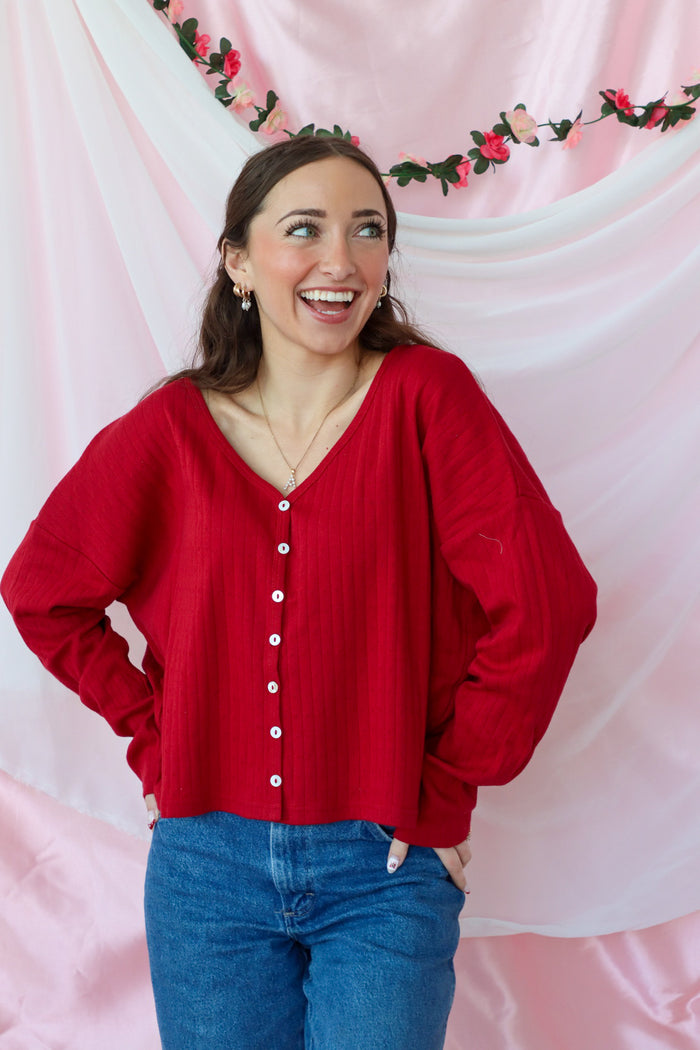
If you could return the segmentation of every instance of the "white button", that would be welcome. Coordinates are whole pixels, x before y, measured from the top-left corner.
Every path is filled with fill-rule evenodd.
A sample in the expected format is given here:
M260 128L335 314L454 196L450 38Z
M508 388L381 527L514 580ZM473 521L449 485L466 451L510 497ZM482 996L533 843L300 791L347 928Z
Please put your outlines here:
M270 735L276 739L282 736L282 729L278 726L273 726L270 730Z
M280 501L278 505L278 509L282 511L286 511L290 508L290 503L287 499Z
M272 600L278 603L282 602L284 598L284 594L281 590L277 590L272 593Z
M283 542L278 545L278 552L282 554L287 554L290 549L289 544Z
M282 777L276 774L270 777L270 784L274 787L279 787L282 782Z
M279 646L281 642L281 638L279 634L272 634L269 638L269 643L273 646Z
M268 683L267 688L268 692L273 694L278 692L279 687L278 682L272 681Z

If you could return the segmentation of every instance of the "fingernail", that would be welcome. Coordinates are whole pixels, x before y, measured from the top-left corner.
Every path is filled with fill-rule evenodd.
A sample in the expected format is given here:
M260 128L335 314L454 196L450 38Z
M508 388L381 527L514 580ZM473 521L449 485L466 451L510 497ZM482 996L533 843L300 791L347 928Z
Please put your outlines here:
M148 829L152 831L154 828L158 820L158 814L154 812L149 813L148 825Z
M399 866L399 858L394 855L390 855L388 859L387 866L387 871L390 873L394 873Z

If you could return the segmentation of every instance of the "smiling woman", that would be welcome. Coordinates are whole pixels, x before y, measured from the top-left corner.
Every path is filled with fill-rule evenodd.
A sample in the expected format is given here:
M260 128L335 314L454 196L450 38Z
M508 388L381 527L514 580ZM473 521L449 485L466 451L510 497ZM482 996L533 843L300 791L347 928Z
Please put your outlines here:
M248 159L229 196L218 271L204 311L198 360L100 433L44 505L3 578L3 594L25 639L52 671L131 741L127 758L141 779L153 833L146 884L146 926L163 1050L330 1047L347 1050L440 1050L454 991L453 961L470 854L467 838L478 785L504 783L521 771L545 731L579 645L595 618L595 587L520 447L459 358L428 345L388 291L397 217L377 169L362 151L343 140L311 138L280 143ZM124 602L148 643L141 673L104 612L114 599Z

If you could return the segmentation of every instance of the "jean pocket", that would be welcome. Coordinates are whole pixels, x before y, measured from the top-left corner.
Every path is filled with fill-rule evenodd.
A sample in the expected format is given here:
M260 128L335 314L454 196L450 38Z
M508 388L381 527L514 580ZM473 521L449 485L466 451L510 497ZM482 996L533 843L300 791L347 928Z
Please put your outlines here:
M369 821L362 821L363 827L372 839L390 844L394 836L394 827L382 825L381 824Z

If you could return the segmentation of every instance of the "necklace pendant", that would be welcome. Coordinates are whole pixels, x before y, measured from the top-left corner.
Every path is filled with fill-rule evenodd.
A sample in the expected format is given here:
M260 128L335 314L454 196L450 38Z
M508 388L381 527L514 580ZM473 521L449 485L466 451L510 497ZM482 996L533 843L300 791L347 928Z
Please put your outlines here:
M295 472L293 469L288 480L284 486L283 489L284 492L291 491L296 487Z

